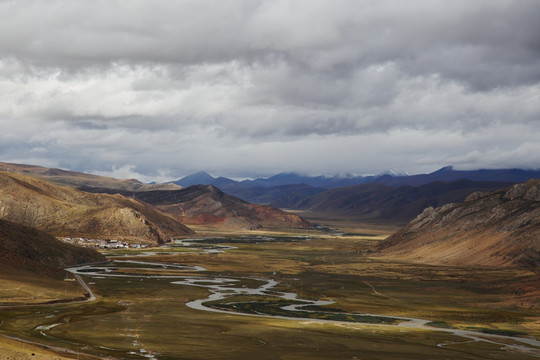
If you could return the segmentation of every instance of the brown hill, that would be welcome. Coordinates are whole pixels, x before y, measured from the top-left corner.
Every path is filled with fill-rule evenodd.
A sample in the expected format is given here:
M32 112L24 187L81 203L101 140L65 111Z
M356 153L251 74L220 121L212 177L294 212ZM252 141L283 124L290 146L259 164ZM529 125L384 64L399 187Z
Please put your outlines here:
M310 227L310 223L297 215L288 213L271 206L251 204L232 196L225 194L213 185L194 185L182 190L174 191L149 191L136 194L137 199L147 202L180 217L181 221L187 224L194 224L216 225L223 228L240 229L279 228L287 228Z
M438 208L427 208L404 228L379 244L378 249L384 254L408 261L437 264L495 266L524 266L538 268L540 261L540 179L531 181L488 193L473 193L462 203L448 204Z
M2 273L6 272L10 269L16 269L20 271L32 272L39 275L55 275L62 272L62 268L72 265L92 262L105 261L105 257L96 251L91 249L79 247L61 242L52 236L42 231L0 219L0 269L2 269Z
M102 239L111 238L146 242L151 243L162 243L168 241L171 237L193 233L190 229L181 224L172 216L150 205L118 195L92 194L64 186L60 186L32 177L4 172L0 172L0 218L42 230L58 236L78 236Z
M66 185L74 187L87 186L102 187L130 191L167 190L178 190L183 188L173 183L159 184L144 184L135 179L126 179L122 180L113 178L53 168L49 168L38 166L0 162L0 171L4 171L36 177L60 185Z

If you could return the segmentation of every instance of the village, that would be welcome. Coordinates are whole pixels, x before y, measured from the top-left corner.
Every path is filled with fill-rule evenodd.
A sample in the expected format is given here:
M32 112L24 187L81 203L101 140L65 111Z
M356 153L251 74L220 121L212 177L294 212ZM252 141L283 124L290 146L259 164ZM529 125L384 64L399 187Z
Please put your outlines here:
M148 247L148 245L138 243L134 244L121 241L114 239L107 240L77 237L65 237L59 239L65 242L84 247L94 248L101 249L115 249L130 248L139 249Z

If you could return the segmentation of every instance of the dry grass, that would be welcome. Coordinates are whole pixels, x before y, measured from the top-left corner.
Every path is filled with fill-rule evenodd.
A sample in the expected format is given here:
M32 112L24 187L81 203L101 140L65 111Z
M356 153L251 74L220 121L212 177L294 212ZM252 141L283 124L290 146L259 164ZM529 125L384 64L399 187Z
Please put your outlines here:
M15 272L4 268L0 268L0 302L0 306L5 306L25 304L38 304L52 301L65 300L83 297L83 290L77 282L73 281L66 281L49 277L39 277L34 273L18 270ZM69 275L68 278L73 278Z
M0 336L0 359L11 360L62 360L73 359L73 357L65 357L35 345L27 344L17 341Z

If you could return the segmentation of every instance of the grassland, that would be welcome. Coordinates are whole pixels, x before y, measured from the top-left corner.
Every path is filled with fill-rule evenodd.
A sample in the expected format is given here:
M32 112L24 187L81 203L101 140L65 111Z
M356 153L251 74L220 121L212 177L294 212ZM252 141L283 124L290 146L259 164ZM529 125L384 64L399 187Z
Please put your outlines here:
M71 357L65 357L59 354L36 345L25 343L8 338L0 337L0 359L21 360L29 359L38 360L65 360L73 358Z
M12 306L32 304L39 304L57 301L68 301L73 299L83 297L83 292L78 284L74 281L73 277L66 273L64 278L39 277L37 281L35 273L20 271L21 270L14 271L0 266L0 306Z
M170 279L97 277L86 276L87 281L99 296L98 301L38 307L1 309L0 314L0 333L14 335L44 344L61 347L96 356L128 359L235 359L527 359L532 357L524 353L501 350L501 345L470 340L447 333L413 328L405 329L385 325L347 322L320 322L315 319L286 319L244 316L195 310L185 306L187 302L208 297L210 291L200 287L173 285ZM248 233L250 241L232 243L236 248L212 255L199 249L174 248L156 249L156 255L144 256L146 251L132 252L134 260L204 266L207 272L183 273L194 276L235 278L239 280L239 286L251 287L260 279L273 279L278 282L276 290L295 293L304 299L335 300L329 307L337 313L373 313L383 317L404 316L429 320L441 328L473 329L486 334L490 332L540 337L539 298L528 296L528 289L540 279L535 271L519 269L463 268L420 265L392 262L371 255L368 250L394 228L367 224L363 226L341 223L347 235L335 236L329 231L317 232L302 230L296 232ZM226 308L228 303L240 302L247 312L279 311L280 299L266 299L266 305L257 298L244 297L215 303L216 307ZM247 234L237 233L219 233L213 229L197 229L207 236L221 236L224 244ZM310 238L291 242L264 241L265 236L299 236ZM143 274L156 272L154 267L140 266L131 271ZM168 276L174 273L174 269L163 269ZM131 270L119 267L118 271L127 272Z

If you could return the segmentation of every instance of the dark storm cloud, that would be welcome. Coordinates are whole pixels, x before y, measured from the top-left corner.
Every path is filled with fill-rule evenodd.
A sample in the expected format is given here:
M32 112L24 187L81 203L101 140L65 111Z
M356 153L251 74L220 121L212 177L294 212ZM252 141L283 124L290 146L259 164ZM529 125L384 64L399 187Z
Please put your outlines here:
M0 1L0 120L2 124L2 158L60 164L81 170L128 175L177 176L178 172L205 169L244 173L242 166L253 173L300 169L325 173L347 170L369 172L388 167L428 170L451 163L464 166L499 166L521 162L523 166L540 167L532 154L538 149L536 137L540 132L540 2L531 0L426 1L303 1L265 0L103 1ZM437 139L438 147L425 139Z
M201 0L176 2L164 1L95 1L53 1L1 2L0 7L2 15L0 42L4 54L28 63L69 69L70 65L82 68L114 62L182 64L223 63L238 61L248 64L255 62L271 62L280 59L309 70L348 76L360 67L391 62L398 63L406 72L439 74L478 85L488 81L494 86L528 83L538 80L540 42L538 38L540 5L537 1L455 1L450 4L443 1L416 1L414 6L402 1L308 1L229 1L219 3Z

